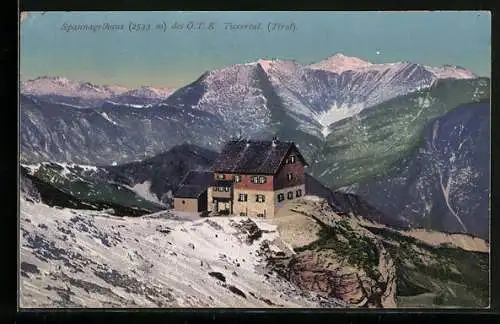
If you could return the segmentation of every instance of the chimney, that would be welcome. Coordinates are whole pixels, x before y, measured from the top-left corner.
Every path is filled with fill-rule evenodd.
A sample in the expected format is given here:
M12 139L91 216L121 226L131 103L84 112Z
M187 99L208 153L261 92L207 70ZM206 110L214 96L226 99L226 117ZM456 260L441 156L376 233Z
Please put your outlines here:
M275 147L276 147L277 142L278 140L276 136L273 136L272 142L272 146Z

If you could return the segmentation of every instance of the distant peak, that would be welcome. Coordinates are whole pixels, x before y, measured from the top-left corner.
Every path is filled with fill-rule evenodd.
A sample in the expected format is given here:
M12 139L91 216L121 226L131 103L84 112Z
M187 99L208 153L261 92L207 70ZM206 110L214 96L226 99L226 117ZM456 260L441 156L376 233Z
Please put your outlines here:
M269 64L276 60L271 59L259 58L257 61L257 63L262 64Z
M352 57L345 55L342 53L337 53L333 55L329 58L345 59L355 58L356 60L356 57Z
M71 80L61 76L40 76L33 79L27 81L44 80L61 81L67 82Z
M429 71L434 74L437 78L442 79L473 79L477 76L472 72L462 67L448 64L446 64L440 67L425 66L425 69Z
M355 62L359 64L367 65L371 65L372 63L368 61L363 60L357 57L344 55L343 53L338 53L328 58L323 61L330 60L334 60L342 62Z
M260 58L257 60L257 64L259 64L262 68L263 70L267 72L272 66L274 60L264 59Z
M326 70L338 73L341 73L345 71L371 66L372 64L371 62L365 61L357 57L347 56L341 53L338 53L334 55L319 62L309 65L309 68Z

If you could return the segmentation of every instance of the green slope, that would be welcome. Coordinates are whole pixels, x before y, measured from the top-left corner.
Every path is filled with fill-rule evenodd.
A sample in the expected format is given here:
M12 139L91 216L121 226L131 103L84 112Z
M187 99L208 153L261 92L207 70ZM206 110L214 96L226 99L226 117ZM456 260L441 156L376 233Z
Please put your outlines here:
M123 184L117 183L106 179L106 171L98 168L89 168L77 165L67 165L55 163L42 163L33 168L28 166L24 166L24 171L29 173L33 177L56 188L68 195L86 203L94 203L98 202L130 208L137 208L145 212L155 212L166 208L162 206L141 197Z
M490 80L486 78L479 78L470 80L441 80L429 89L424 89L406 96L399 97L363 111L359 115L342 120L336 123L331 127L332 131L328 136L322 152L324 155L322 160L312 166L313 175L330 187L336 188L364 181L393 171L393 165L412 151L419 143L423 129L428 122L435 118L443 115L460 105L465 103L489 99L490 95Z
M384 247L388 250L396 265L397 283L397 292L396 292L398 307L453 307L484 308L489 306L489 253L467 251L459 248L442 246L432 246L413 238L401 234L394 230L371 227L365 227L370 231L383 239Z

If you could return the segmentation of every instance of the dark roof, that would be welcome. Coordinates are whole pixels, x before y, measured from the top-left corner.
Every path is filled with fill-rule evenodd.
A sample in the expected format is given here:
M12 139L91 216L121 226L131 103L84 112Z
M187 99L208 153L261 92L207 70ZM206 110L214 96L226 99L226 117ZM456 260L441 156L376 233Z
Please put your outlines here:
M197 198L207 190L207 187L202 186L190 185L183 185L178 188L174 194L174 198Z
M233 182L232 180L215 180L214 184L212 185L217 186L225 187L232 186Z
M187 172L183 179L181 180L180 185L188 186L200 186L207 187L212 185L214 180L213 172L209 171L196 171L192 170L188 172Z
M178 187L173 196L176 198L197 198L206 191L208 187L212 185L214 181L213 177L213 173L209 171L198 171L192 170L187 172L183 179L181 181Z
M275 174L278 170L288 152L293 148L298 152L298 150L293 142L275 141L273 145L273 141L250 141L240 140L238 141L230 141L224 147L213 165L212 170L216 172L238 173L261 174ZM307 164L299 151L298 154L303 163Z

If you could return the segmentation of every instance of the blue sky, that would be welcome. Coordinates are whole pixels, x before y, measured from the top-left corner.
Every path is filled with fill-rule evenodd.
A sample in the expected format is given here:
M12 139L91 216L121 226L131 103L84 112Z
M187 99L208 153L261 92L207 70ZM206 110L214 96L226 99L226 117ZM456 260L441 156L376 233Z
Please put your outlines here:
M45 75L53 76L57 75L102 84L118 84L131 87L146 85L164 87L179 87L194 80L204 72L233 64L250 62L262 58L292 59L305 64L318 61L339 52L373 62L408 61L436 66L451 64L462 66L481 76L490 76L491 16L485 11L453 12L423 12L63 12L31 13L23 20L20 29L20 71L22 80ZM214 23L215 30L180 31L168 29L164 32L155 29L156 25L164 22L170 27L174 21L185 24L191 21L196 22ZM78 31L66 32L60 28L65 24L124 24L124 29L120 31ZM226 30L225 23L245 24L261 22L263 27L261 31L240 30L236 31ZM267 25L271 23L295 24L295 31L268 32ZM129 32L129 22L151 24L151 32Z

